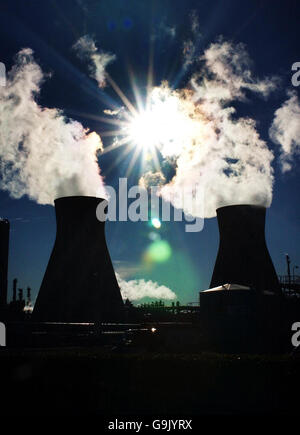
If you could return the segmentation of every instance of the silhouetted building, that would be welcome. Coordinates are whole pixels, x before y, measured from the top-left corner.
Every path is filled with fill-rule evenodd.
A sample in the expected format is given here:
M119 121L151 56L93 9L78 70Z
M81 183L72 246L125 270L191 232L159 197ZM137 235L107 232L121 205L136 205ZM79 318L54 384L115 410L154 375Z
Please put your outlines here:
M270 256L266 245L265 236L265 220L266 208L261 206L249 205L236 205L232 206L228 206L217 209L217 214L220 236L220 241L218 253L210 285L210 289L227 283L232 283L247 286L260 292L271 292L275 294L279 294L280 290L279 282Z
M23 320L24 316L24 312L25 302L23 295L23 289L21 288L18 289L18 298L17 295L17 281L16 277L13 281L13 296L12 300L9 305L9 319L12 320Z
M99 221L96 217L96 207L103 199L92 197L75 196L55 199L55 205L57 224L57 233L55 243L33 311L33 320L44 321L81 322L104 321L117 321L122 319L123 309L123 303L120 291L115 275L105 240L104 223Z
M8 219L0 219L0 308L6 306L7 302L7 283L8 261L9 239L9 231L10 227Z
M265 218L266 210L263 206L245 205L234 205L217 209L217 214L220 236L219 248L209 290L200 292L200 304L201 320L205 326L206 334L218 349L227 350L258 350L275 349L280 343L278 330L279 326L278 321L280 314L280 285L270 256L265 242Z

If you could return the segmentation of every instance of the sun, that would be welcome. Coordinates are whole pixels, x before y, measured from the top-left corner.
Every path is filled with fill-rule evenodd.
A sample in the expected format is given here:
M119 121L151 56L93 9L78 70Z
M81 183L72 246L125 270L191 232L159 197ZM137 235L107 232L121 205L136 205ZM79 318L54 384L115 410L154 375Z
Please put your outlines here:
M103 154L121 147L125 147L114 162L110 170L131 152L131 160L125 175L129 175L138 159L141 163L142 169L149 166L152 160L154 171L160 171L160 157L175 157L180 155L186 143L190 141L190 137L196 137L199 133L199 124L191 110L190 103L176 91L172 90L166 82L154 87L148 84L146 95L142 96L141 92L136 86L133 79L133 90L135 98L135 103L131 102L109 75L107 79L122 101L124 106L114 105L112 110L108 109L103 112L110 116L98 119L116 126L113 130L104 132L103 136L114 136L113 143L105 148Z
M158 139L159 137L159 131L160 129L156 122L155 115L151 110L145 110L132 117L125 129L128 136L128 140L137 146L147 151L152 151L159 143Z
M149 91L145 108L140 107L138 111L132 115L125 126L124 134L128 136L128 140L137 146L148 151L153 151L154 149L165 150L169 147L175 147L177 142L181 137L181 133L184 129L182 115L178 102L178 99L169 94L167 94L163 88L154 88Z
M201 133L199 117L195 116L195 106L177 92L173 90L165 84L158 87L154 87L148 91L145 108L139 105L139 109L132 113L125 123L123 128L123 132L129 142L140 149L152 152L157 149L164 157L179 156L187 143L193 138L200 137Z

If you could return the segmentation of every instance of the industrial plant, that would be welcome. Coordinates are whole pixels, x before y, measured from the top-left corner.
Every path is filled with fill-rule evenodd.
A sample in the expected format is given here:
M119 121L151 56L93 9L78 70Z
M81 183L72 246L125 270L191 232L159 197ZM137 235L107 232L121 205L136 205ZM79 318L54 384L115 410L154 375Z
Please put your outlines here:
M201 351L205 349L226 352L287 352L290 348L290 323L297 320L300 304L299 284L289 281L279 282L265 242L265 224L266 208L247 204L222 207L217 210L220 238L219 247L209 289L199 292L199 305L181 306L178 302L168 307L162 303L144 304L137 308L128 301L123 302L105 240L104 223L96 219L96 207L102 199L94 197L73 196L55 199L55 206L57 229L55 242L32 314L31 287L27 287L27 296L25 301L22 288L17 289L17 278L13 282L13 300L7 305L7 282L9 231L9 221L2 219L0 223L1 237L1 318L7 321L8 346L42 346L48 344L60 346L68 343L86 345L112 342L117 344L136 343L140 346L151 343L161 349L178 349L186 351Z

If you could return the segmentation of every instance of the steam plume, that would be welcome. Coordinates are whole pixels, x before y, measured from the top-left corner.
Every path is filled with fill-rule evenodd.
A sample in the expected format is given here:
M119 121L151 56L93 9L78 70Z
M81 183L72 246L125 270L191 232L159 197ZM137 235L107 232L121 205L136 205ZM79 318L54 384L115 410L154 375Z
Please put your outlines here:
M165 182L166 181L164 176L160 171L154 172L148 171L150 172L147 172L141 177L139 181L139 185L144 188L146 188L149 186L160 186L164 184Z
M1 177L0 184L1 188L8 191L12 197L17 198L26 195L41 204L52 204L56 197L68 195L105 195L104 185L100 176L96 156L97 151L103 149L100 137L94 132L89 133L79 122L66 119L61 110L39 106L36 100L44 78L42 70L33 59L33 53L31 49L27 48L22 50L17 54L15 64L9 73L6 87L0 87L0 165Z
M242 44L235 45L221 40L209 46L200 59L200 72L193 75L187 88L180 90L173 90L165 83L153 89L150 96L150 110L159 114L158 118L165 114L163 121L163 140L156 143L165 159L175 159L176 175L161 188L161 194L164 199L171 201L173 205L194 216L203 217L213 217L217 208L221 206L244 203L270 206L272 199L273 171L271 164L274 157L267 145L259 136L255 120L244 117L238 117L232 103L236 101L247 101L249 91L265 98L276 88L278 80L274 77L266 78L261 80L254 77L251 68L251 60ZM178 191L192 191L192 186L198 186L205 191L204 208L201 203L190 208L191 201L183 202L178 201Z
M85 35L78 40L73 46L73 48L77 53L79 57L89 62L89 68L91 75L98 83L99 87L105 87L106 83L105 81L106 71L106 67L117 58L114 54L103 52L99 52L95 43L93 39L89 36Z
M291 170L293 165L294 156L300 153L300 104L299 99L295 91L287 92L289 97L278 110L276 110L273 122L270 128L269 133L271 138L275 143L280 145L280 153L281 167L283 172Z
M135 280L131 280L127 281L121 278L119 274L116 273L116 277L117 277L123 300L128 299L132 301L139 300L145 297L161 299L165 299L169 300L176 299L176 294L171 290L167 287L159 284L150 280L146 281L143 279Z

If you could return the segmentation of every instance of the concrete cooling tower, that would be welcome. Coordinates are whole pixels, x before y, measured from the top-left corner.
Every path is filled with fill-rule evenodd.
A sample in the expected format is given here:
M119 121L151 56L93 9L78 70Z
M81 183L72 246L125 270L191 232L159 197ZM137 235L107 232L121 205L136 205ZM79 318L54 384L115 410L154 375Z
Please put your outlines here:
M109 322L122 320L122 314L123 304L119 287L115 275L105 240L104 223L99 221L96 217L96 207L103 199L92 197L75 196L55 199L55 206L57 225L57 232L54 247L50 258L33 312L33 321L77 322L91 322L96 321Z
M270 256L266 245L265 236L265 220L266 210L263 206L247 205L235 205L231 206L227 206L217 209L217 215L220 237L220 241L219 248L210 286L212 288L228 283L232 283L250 287L260 292L271 292L278 295L280 289L278 279Z

